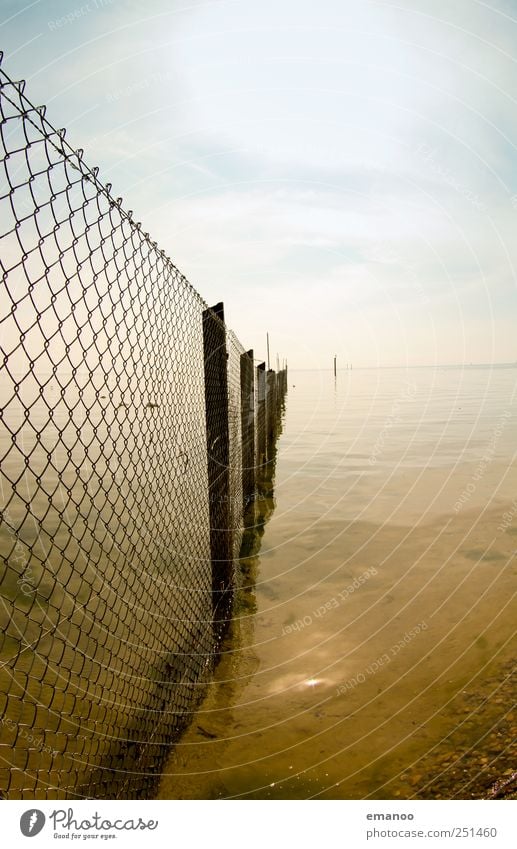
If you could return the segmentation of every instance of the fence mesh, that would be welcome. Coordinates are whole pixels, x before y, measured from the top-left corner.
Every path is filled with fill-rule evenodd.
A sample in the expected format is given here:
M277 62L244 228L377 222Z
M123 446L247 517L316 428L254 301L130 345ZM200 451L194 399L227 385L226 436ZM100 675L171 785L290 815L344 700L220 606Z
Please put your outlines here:
M0 200L0 248L4 290L0 310L0 343L2 348L0 443L1 466L0 583L0 788L5 798L145 797L171 743L185 725L211 671L219 634L213 623L228 617L232 577L242 532L243 481L240 358L245 350L155 243L82 160L82 152L73 150L45 118L45 109L32 106L22 88L0 71L0 129L4 177Z

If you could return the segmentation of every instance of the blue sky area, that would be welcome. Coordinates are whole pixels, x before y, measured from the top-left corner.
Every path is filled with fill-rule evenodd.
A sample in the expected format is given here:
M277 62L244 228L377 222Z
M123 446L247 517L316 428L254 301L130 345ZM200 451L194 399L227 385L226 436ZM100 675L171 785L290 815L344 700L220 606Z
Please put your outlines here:
M54 125L67 127L67 138L101 174L209 303L224 299L228 321L245 344L263 356L268 328L273 350L300 368L331 366L334 352L342 365L374 366L513 361L517 359L516 218L517 214L517 1L486 3L475 0L404 0L396 3L355 0L235 0L204 3L124 0L40 0L30 3L2 0L0 14L4 69L11 77L27 79L27 97L48 107L47 116Z

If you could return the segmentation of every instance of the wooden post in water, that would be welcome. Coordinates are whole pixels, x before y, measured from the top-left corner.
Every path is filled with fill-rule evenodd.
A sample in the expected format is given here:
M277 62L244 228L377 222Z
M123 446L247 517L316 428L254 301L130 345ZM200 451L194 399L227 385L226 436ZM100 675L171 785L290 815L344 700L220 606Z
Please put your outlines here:
M256 476L264 475L264 471L263 467L266 461L267 440L266 437L266 365L264 361L256 367L256 403L257 451Z
M337 355L335 355L334 358L334 376L337 377Z
M233 544L229 508L230 479L229 474L229 419L226 334L223 303L219 303L203 312L203 330L205 401L209 498L210 544L212 567L212 592L215 640L220 642L226 628L231 607L233 580Z
M255 398L253 349L242 354L240 358L241 404L242 469L243 510L245 515L249 505L253 502L255 490Z

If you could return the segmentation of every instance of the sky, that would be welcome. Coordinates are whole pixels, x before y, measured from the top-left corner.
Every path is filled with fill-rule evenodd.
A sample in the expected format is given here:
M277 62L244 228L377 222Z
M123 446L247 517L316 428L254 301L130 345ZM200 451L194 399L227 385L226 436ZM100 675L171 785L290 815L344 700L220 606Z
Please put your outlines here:
M114 191L210 305L223 299L227 321L246 347L265 357L265 333L270 332L272 358L277 353L295 368L331 368L333 359L359 367L517 361L517 0L400 0L392 3L355 0L220 0L214 2L115 0L1 0L0 45L4 52L3 68L11 78L27 80L26 95L37 104L46 104L49 122L67 129L67 141L84 151L84 159Z

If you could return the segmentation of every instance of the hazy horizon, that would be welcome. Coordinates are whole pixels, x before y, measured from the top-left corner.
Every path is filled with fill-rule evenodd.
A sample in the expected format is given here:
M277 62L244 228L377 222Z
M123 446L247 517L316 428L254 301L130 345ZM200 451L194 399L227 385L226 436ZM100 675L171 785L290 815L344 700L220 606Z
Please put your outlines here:
M517 360L512 362L474 363L457 363L427 364L423 363L402 365L385 365L367 366L351 364L352 368L345 366L337 365L337 371L363 370L380 369L414 369L423 368L427 369L432 368L440 369L449 368L513 368L517 367ZM333 366L327 367L300 368L295 366L290 366L288 362L287 365L290 371L333 371Z

